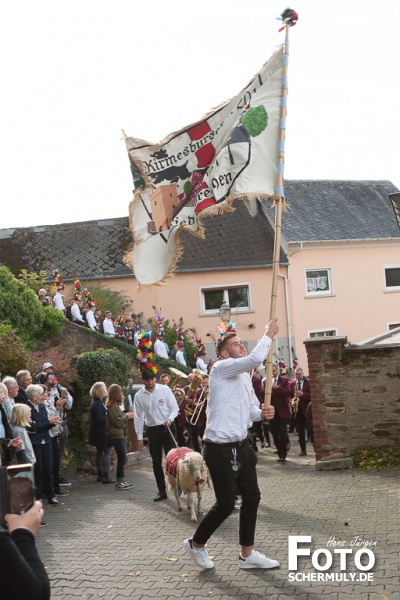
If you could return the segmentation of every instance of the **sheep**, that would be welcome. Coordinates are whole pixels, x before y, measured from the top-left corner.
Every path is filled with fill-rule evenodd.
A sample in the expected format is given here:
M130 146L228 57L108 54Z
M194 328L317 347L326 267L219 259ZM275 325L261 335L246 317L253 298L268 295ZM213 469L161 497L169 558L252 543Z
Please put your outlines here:
M178 505L178 511L183 511L178 492L178 485L187 496L188 504L188 508L191 512L191 521L196 524L197 520L192 493L197 492L198 503L197 504L197 510L199 515L203 514L201 503L202 499L202 491L206 482L211 489L212 483L207 467L201 454L193 451L189 448L182 447L171 450L167 455L166 460L166 470L171 491L173 491Z

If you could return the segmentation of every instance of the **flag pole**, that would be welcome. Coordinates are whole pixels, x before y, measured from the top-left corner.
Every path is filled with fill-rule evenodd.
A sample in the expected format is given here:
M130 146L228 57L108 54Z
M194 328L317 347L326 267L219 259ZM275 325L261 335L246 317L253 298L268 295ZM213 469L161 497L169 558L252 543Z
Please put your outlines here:
M282 211L286 206L284 195L283 174L284 168L285 125L287 113L287 96L288 92L287 79L289 48L289 28L296 23L298 17L296 13L290 9L286 9L281 16L285 30L285 39L283 53L281 100L277 166L277 172L276 195L274 199L275 215L275 232L273 256L272 285L271 292L270 315L270 320L276 316L277 294L281 238L281 223ZM267 363L264 406L269 406L271 402L272 368L273 344L272 343L267 358Z

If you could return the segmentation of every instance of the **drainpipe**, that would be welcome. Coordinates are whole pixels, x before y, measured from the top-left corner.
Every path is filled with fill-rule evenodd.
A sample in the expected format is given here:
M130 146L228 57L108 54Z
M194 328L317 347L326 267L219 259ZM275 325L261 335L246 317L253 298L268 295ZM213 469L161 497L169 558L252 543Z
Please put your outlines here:
M292 369L293 361L292 347L291 340L291 329L290 312L289 305L288 284L291 279L290 262L290 257L303 249L303 242L300 243L300 248L291 254L287 254L287 267L288 277L278 272L278 276L284 278L285 302L286 311L287 329L288 345L289 355L290 369Z

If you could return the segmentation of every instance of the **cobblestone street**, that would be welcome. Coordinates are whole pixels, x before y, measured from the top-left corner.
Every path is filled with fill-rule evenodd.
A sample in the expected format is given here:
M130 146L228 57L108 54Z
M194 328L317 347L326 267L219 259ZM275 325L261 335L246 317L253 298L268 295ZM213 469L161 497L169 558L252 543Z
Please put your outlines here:
M368 473L353 469L342 471L316 471L314 454L299 458L297 444L293 438L286 466L278 463L272 449L259 451L258 473L262 496L258 519L256 549L281 562L281 568L273 571L254 570L246 571L237 568L239 509L235 511L210 540L209 551L215 563L215 570L201 571L183 551L182 541L193 533L194 528L188 510L178 513L174 497L170 493L167 502L153 503L156 488L148 453L126 471L126 479L136 487L128 491L116 491L113 485L93 484L94 476L77 475L61 507L45 507L45 520L49 525L40 530L37 540L39 551L51 579L52 597L61 600L73 598L96 599L132 598L145 600L151 598L210 598L221 600L238 597L248 600L297 598L303 600L344 600L351 598L362 600L396 600L400 599L399 524L400 469ZM335 555L333 565L326 573L335 574L340 578L345 573L355 573L355 580L329 581L290 581L290 574L318 574L309 557L300 557L297 571L288 571L288 535L293 536L312 535L311 554L318 548L333 550L327 543L333 536L346 542L345 547L357 536L377 544L371 547L377 560L372 570L373 581L359 581L361 572L354 565L353 552L345 572L340 570L339 557ZM205 489L203 504L206 511L212 505L214 497L212 490Z

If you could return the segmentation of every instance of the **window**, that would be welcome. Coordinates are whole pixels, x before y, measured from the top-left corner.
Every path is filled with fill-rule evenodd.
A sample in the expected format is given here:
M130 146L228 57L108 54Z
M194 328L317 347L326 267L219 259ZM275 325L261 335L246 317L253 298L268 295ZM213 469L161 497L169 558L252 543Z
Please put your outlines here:
M332 295L331 274L331 269L327 268L326 269L306 270L306 296L317 296Z
M203 288L201 290L202 302L202 313L214 314L218 314L221 306L224 302L231 308L232 313L241 312L245 312L250 310L250 303L249 288L248 284L241 284L227 287Z
M310 338L317 338L324 337L337 336L337 329L335 328L336 329L324 330L319 330L309 331L308 333Z
M388 325L388 330L390 331L396 329L400 327L400 322L396 322L398 323L392 323Z
M400 265L385 265L385 291L400 291Z

